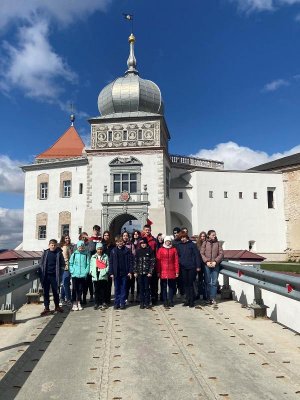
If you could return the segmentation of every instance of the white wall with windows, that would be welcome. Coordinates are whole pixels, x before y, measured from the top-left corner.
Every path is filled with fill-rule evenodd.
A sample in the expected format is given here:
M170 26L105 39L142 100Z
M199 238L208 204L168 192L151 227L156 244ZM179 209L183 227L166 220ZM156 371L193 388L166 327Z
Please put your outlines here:
M197 171L192 173L190 182L194 188L186 193L191 201L193 233L197 234L203 230L215 229L219 239L226 243L226 249L248 249L272 258L271 254L283 253L286 248L286 225L284 213L284 195L282 174L269 172L227 171ZM180 201L176 200L176 208Z
M62 232L69 230L72 241L76 242L78 238L79 227L84 226L84 217L86 206L86 183L87 165L71 166L66 162L61 168L47 168L36 170L30 170L25 173L24 221L23 236L23 250L41 250L47 248L48 242L51 238L60 239ZM71 224L59 221L59 214L64 211L71 213ZM37 221L36 216L44 212L47 216L47 223L41 223L37 225ZM48 174L48 182L43 182L37 178L43 174ZM71 179L63 179L64 176L71 176Z

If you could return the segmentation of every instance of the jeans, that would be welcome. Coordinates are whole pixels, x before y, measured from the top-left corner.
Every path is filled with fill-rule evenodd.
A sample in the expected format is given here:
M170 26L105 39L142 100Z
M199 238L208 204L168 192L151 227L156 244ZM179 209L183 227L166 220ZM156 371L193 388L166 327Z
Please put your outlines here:
M203 300L207 300L207 289L205 281L205 275L204 266L201 266L201 271L197 272L197 279L198 277L196 288L196 292L199 299L201 295L203 296Z
M128 278L127 276L126 291L126 298L127 300L129 296L129 292L132 296L134 296L135 286L135 278L133 274L130 280L129 276Z
M85 280L83 290L83 300L86 301L87 292L89 291L90 295L90 298L93 298L94 287L93 286L92 276L89 274L88 274Z
M173 304L173 298L176 291L176 279L161 279L162 298L163 302L166 303L167 303L168 300L170 304ZM167 293L167 286L169 289L169 293Z
M61 295L61 299L64 300L71 301L70 281L70 273L68 270L64 270L63 273L62 278Z
M209 267L205 265L205 283L206 283L208 299L211 300L215 299L217 294L218 279L220 267L217 265L213 268L209 268Z
M84 286L86 279L84 278L79 278L76 277L72 278L72 288L73 286L72 295L72 302L82 302L82 295Z
M150 282L150 286L151 294L152 304L155 304L158 300L158 278L156 270L154 268Z
M112 279L109 275L107 283L107 288L105 298L105 302L106 304L110 304L111 302L111 295L112 283Z
M115 298L114 302L115 306L123 306L125 305L126 295L126 288L127 276L115 276L114 278L115 294Z
M94 283L94 291L95 305L97 306L101 305L106 302L105 301L107 294L107 290L108 282L104 279L101 280L92 282Z
M194 303L194 283L196 276L196 272L195 268L187 269L182 268L182 273L184 288L186 297L186 301L189 305L193 305Z
M59 306L59 302L58 285L55 274L46 274L43 280L44 300L44 307L49 310L50 300L50 285L52 290L55 306L57 307Z
M147 275L143 274L138 276L138 279L140 291L140 304L143 305L149 306L150 302L150 279Z

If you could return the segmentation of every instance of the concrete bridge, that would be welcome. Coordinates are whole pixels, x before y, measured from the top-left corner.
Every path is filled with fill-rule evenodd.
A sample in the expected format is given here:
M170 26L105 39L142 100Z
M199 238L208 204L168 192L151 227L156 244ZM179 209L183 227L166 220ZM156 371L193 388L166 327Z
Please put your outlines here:
M300 336L287 328L266 318L256 319L250 318L248 310L235 301L223 301L216 309L205 305L194 309L182 307L178 301L174 308L164 309L161 305L149 310L140 310L136 304L124 310L95 310L90 306L79 312L69 312L66 307L64 313L42 318L38 316L42 309L42 305L25 305L18 311L15 325L5 325L0 328L0 398L4 400L51 399L97 399L106 400L179 399L228 399L232 400L251 399L300 399Z

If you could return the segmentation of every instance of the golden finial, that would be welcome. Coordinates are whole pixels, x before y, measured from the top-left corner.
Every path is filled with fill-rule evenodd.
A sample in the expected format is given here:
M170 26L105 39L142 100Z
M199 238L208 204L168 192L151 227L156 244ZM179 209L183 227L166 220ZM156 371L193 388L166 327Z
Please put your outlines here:
M133 33L131 33L128 40L130 44L131 43L134 43L135 41L135 35L134 37Z

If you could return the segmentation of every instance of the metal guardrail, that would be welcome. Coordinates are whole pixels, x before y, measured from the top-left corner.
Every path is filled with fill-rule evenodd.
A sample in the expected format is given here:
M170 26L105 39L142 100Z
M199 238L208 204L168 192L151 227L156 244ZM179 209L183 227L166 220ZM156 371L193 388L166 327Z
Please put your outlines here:
M10 272L1 276L0 277L0 297L8 294L20 287L30 282L38 279L39 275L38 273L39 269L38 265L34 265L36 266L27 267Z
M295 300L300 301L300 278L291 276L287 274L277 273L261 269L259 266L246 266L224 261L221 264L221 269L220 273L226 277L236 279L252 285L257 288L264 289L289 298ZM229 286L229 280L226 281L224 286Z

